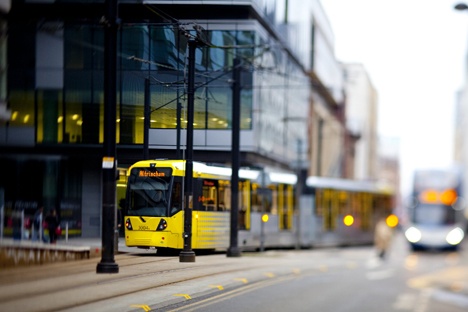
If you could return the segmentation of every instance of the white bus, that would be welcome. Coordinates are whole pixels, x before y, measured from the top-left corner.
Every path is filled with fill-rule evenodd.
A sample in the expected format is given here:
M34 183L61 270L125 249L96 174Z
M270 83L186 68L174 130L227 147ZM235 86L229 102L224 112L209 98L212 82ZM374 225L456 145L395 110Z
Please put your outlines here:
M405 230L405 236L413 250L436 249L447 249L456 250L464 237L466 228L466 219L464 214L465 204L462 195L462 178L461 173L457 170L416 170L414 175L412 199L408 207L409 224Z

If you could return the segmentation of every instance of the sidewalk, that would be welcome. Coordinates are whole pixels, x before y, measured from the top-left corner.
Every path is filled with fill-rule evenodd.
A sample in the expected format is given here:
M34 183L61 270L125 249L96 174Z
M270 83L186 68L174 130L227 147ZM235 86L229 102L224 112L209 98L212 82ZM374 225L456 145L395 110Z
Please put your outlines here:
M90 247L90 257L99 256L101 255L102 243L102 238L69 238L69 240L61 239L57 241L57 245L70 246L75 246ZM119 237L118 242L117 253L126 253L135 252L140 250L134 247L128 247L125 245L125 241L124 237ZM156 252L154 249L154 253Z
M56 262L85 259L101 256L102 243L102 239L98 238L72 238L67 240L63 239L59 239L56 244L49 244L38 241L24 240L14 240L11 238L2 238L0 241L0 267L11 267L29 265L37 265L52 262ZM126 253L138 251L137 249L125 246L124 238L119 237L118 245L116 253Z

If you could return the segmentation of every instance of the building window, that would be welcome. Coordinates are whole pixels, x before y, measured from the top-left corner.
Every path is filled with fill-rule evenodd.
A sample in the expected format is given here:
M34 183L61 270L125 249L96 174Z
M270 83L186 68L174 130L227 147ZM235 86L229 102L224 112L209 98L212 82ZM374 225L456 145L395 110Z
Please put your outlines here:
M13 31L9 38L14 51L9 51L9 98L12 111L10 126L30 127L36 130L36 143L102 144L104 139L104 31L100 25L64 23L61 38L55 38L63 51L63 87L49 88L35 88L34 43L37 30L33 29L19 29L17 34ZM150 80L151 129L176 129L178 124L177 115L178 103L182 109L180 121L181 128L186 128L187 116L187 39L175 25L132 24L122 26L118 34L117 115L117 142L121 144L142 144L144 129L145 78ZM242 58L247 66L252 66L255 58L255 42L259 39L254 31L224 30L211 30L206 34L214 46L196 48L194 122L194 129L232 129L232 88L231 84L233 60L236 56ZM253 94L252 90L253 70L243 69L241 87L241 129L252 129L252 118Z
M103 74L103 53L104 37L102 28L98 27L81 25L81 26L70 25L65 28L64 60L65 64L65 72L64 103L62 120L63 138L63 142L68 143L75 143L98 144L103 143L103 123L104 119L103 112L104 97L103 92L104 79Z

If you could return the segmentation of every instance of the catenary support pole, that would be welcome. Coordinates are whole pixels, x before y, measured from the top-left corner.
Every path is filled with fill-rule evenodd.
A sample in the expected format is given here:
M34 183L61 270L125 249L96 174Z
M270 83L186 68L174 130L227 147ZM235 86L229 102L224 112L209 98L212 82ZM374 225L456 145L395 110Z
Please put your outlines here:
M240 68L240 61L237 57L233 64L232 103L232 164L231 187L231 212L230 235L230 246L227 252L227 257L240 257L241 253L238 244L238 222L239 200L238 194L239 192L239 178L240 156Z
M103 194L102 205L102 256L96 270L97 273L119 273L119 267L114 258L114 240L116 221L116 148L116 85L117 70L116 66L117 56L116 50L117 46L118 6L118 0L106 0L104 21L105 35L104 61L104 153L102 163Z
M192 220L193 198L193 131L194 109L194 93L195 73L194 75L195 67L195 51L198 43L193 39L189 39L188 44L188 74L187 97L187 122L186 165L185 172L186 170L185 182L184 221L184 230L183 235L184 247L179 256L179 262L195 262L195 254L192 248Z
M151 98L150 91L150 82L149 78L145 78L144 97L144 138L143 159L146 159L145 160L149 159L149 138L150 118L150 114L151 116L150 109Z

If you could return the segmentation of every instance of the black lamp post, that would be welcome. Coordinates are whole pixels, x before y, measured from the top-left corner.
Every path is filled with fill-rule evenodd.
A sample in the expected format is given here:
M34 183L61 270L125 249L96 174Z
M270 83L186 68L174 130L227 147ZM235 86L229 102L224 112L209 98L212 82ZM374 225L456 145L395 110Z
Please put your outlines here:
M104 154L102 168L103 193L102 208L102 255L101 262L98 263L96 273L119 273L119 267L114 260L114 245L116 221L116 209L115 205L116 191L116 98L117 75L116 73L117 59L117 38L118 16L118 0L106 0L106 8L104 24L105 29L104 66Z
M150 88L150 79L146 77L145 81L144 94L144 137L143 158L145 160L149 159L149 137L150 119L151 115L150 104L151 100L150 95L151 97Z

